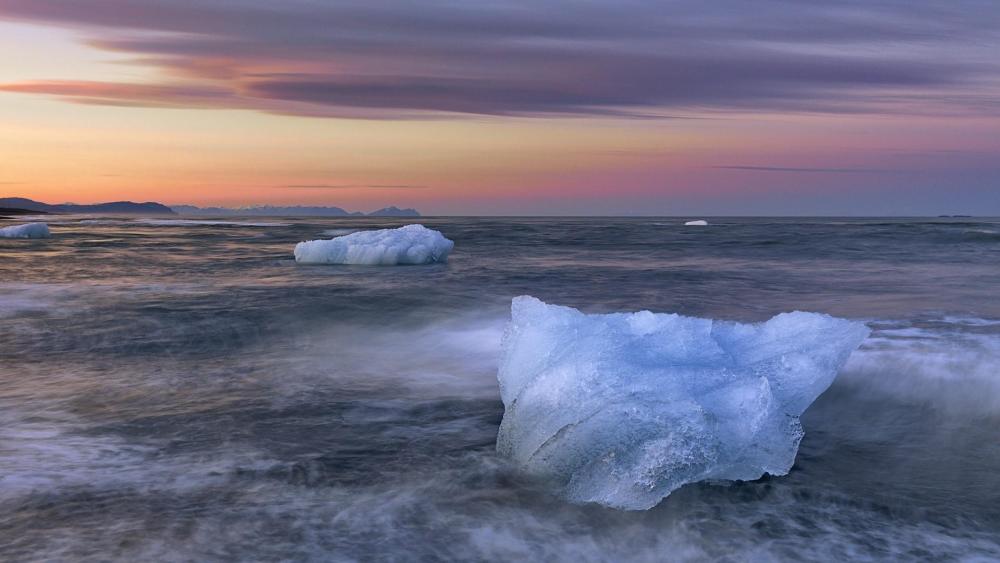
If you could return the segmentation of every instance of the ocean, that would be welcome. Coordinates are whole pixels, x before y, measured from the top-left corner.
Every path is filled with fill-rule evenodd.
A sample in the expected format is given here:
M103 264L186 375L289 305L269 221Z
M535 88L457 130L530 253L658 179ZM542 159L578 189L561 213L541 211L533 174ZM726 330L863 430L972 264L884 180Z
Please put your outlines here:
M53 216L51 240L0 240L0 561L687 561L1000 560L1000 219L708 218L709 227L685 227L678 218L420 218L456 243L446 265L379 267L296 264L291 253L296 242L415 221L378 218L137 219ZM495 378L501 338L512 298L521 294L593 312L647 310L749 322L796 309L865 320L874 332L801 419L806 433L790 475L732 484L694 484L680 489L649 511L630 512L564 502L496 456L495 441L503 410Z

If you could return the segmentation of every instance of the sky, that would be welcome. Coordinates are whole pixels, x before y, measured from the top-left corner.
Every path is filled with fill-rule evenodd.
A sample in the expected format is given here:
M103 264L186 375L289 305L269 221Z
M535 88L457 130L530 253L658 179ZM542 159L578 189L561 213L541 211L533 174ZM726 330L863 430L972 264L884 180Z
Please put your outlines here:
M1000 4L992 0L674 0L330 1L308 0L0 0L0 195L28 197L52 203L127 200L200 205L334 205L364 211L395 205L441 215L1000 215Z

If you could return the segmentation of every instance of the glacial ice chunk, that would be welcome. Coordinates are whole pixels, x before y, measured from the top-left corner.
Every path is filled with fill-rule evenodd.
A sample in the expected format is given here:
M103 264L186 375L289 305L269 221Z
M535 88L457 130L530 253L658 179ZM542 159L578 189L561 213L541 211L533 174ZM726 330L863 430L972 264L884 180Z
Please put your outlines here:
M296 261L302 263L379 265L416 264L426 264L446 261L454 243L439 232L417 224L412 224L400 228L364 231L337 237L330 240L316 240L298 243L294 250Z
M686 226L707 226L708 222L704 220L691 220L693 221L688 221L683 224Z
M26 239L49 238L50 232L47 223L35 222L37 223L31 223L0 228L0 238L19 238Z
M813 313L797 312L780 314L761 324L747 324L648 312L589 315L572 308L552 305L524 295L513 300L512 317L504 335L498 378L505 410L497 441L497 450L527 472L554 481L561 495L574 502L591 502L626 510L649 509L684 484L708 480L753 480L767 474L784 475L791 469L803 433L798 417L832 383L842 365L870 332L863 323Z

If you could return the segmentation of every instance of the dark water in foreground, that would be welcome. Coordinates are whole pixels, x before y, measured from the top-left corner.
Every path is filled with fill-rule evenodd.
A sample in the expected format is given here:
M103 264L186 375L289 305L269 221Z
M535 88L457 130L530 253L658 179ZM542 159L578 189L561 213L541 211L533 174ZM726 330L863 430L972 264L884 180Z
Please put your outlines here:
M300 266L290 257L294 242L323 237L323 231L403 225L394 219L253 219L243 225L109 220L87 221L65 217L50 221L54 239L34 241L0 239L0 560L349 560L683 561L992 560L1000 559L1000 220L714 220L708 228L682 227L677 219L422 219L457 243L448 265L405 267ZM791 475L731 486L687 486L647 513L564 504L496 458L493 446L502 412L494 376L500 336L511 297L521 293L594 312L647 309L738 320L763 320L778 312L797 309L865 319L875 331L832 386L803 416L806 435Z

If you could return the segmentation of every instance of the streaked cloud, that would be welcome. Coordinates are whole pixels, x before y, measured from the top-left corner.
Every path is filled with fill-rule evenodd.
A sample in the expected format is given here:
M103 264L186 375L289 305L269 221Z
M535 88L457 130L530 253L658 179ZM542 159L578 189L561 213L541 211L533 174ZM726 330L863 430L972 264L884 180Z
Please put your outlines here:
M830 173L837 174L841 173L852 174L874 174L897 173L902 171L897 170L870 168L847 168L799 167L761 166L749 165L722 165L711 167L717 169L738 170L760 172L809 173Z
M303 184L301 185L290 185L276 186L279 188L285 189L318 190L350 190L363 189L386 190L420 190L429 189L430 186L401 184L396 185L390 184Z
M843 0L831 2L745 1L606 2L526 1L335 2L242 0L226 2L183 0L0 0L0 18L73 28L93 47L122 55L131 63L158 68L163 80L151 84L50 80L0 85L0 91L51 95L75 103L164 107L249 109L290 115L385 118L467 115L526 116L595 115L646 117L738 112L870 113L1000 115L1000 73L996 59L1000 13L990 1L962 0L946 3L929 0Z
M225 89L202 85L156 84L130 84L89 81L54 81L36 81L8 84L0 84L0 91L23 93L46 94L60 97L70 102L109 105L134 105L148 107L224 108L234 106L237 100Z

